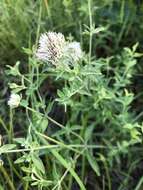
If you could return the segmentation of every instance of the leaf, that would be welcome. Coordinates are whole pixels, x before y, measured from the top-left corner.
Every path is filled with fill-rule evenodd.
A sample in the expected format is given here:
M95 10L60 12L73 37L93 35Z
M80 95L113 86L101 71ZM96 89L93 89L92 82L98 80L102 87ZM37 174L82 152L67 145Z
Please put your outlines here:
M100 176L100 170L95 158L94 158L92 154L91 156L91 154L87 149L86 154L86 156L88 161L90 165L97 175L98 176Z
M142 187L143 183L143 176L142 176L137 184L137 187L136 185L135 190L141 190L143 186Z
M28 101L23 99L22 101L21 99L20 105L24 107L27 107L28 105Z
M102 26L97 28L96 27L93 31L93 34L98 34L98 33L106 30L108 29Z
M26 167L22 166L24 167L21 167L22 171L26 172L27 173L31 173L31 168Z
M0 148L0 154L7 152L15 148L17 146L14 144L6 144L1 147Z
M33 154L32 156L32 160L36 168L43 174L45 173L45 169L43 163L39 157L37 155Z
M132 48L133 52L135 52L136 51L138 46L139 46L139 43L137 42L138 43L134 44Z
M16 160L15 161L14 163L16 164L24 162L30 162L31 160L30 154L25 153L24 155Z
M48 125L48 120L45 118L43 118L40 125L40 131L44 132L46 129Z
M45 187L51 186L53 183L53 181L47 180L43 180L42 182L42 186Z
M23 85L18 85L15 83L8 83L9 86L12 90L12 92L17 93L24 89L25 89L27 88Z
M31 186L35 186L39 184L39 181L34 181L36 182L31 183Z
M7 67L10 69L6 72L9 72L7 73L13 76L20 76L21 75L19 71L19 67L20 63L18 60L14 66L7 65Z
M32 178L29 176L25 176L24 178L23 176L23 181L24 179L27 183L28 182L32 181Z
M25 47L22 48L24 53L28 55L32 55L33 53L31 49L27 48L23 48Z
M54 159L53 161L52 174L53 178L54 176L55 181L58 181L59 180L61 176L60 175L60 171L57 169L56 164Z
M86 141L87 143L89 141L92 135L93 129L94 129L94 125L90 125L92 126L87 127L85 133L85 138L84 138Z
M0 190L4 190L2 185L0 183Z
M17 164L25 162L25 156L23 156L14 161L15 164Z
M47 187L53 184L53 182L49 180L43 180L41 181L36 181L32 183L31 182L31 186L35 186L40 184L40 182L43 187L45 187L43 186Z
M80 188L80 190L86 190L86 189L83 183L77 174L67 161L55 150L53 149L51 149L51 152L54 156L61 164L62 165L67 169L68 169L70 173L74 178L77 182Z
M22 145L25 144L26 139L24 138L14 138L14 141Z

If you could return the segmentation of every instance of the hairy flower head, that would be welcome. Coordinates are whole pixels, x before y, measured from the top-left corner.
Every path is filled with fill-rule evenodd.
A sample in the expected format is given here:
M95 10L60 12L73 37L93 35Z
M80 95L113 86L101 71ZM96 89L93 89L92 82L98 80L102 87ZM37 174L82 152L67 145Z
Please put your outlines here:
M40 37L39 41L39 45L38 49L36 53L36 57L40 60L44 61L51 62L54 64L62 57L65 44L65 39L63 34L61 33L52 32L49 32L42 34Z
M70 42L72 43L68 43L65 47L65 54L70 58L75 61L79 61L82 57L82 55L83 53L81 49L80 44L79 42Z
M8 104L11 108L15 108L19 106L21 99L21 97L17 94L13 94L15 93L11 94L9 100L8 99Z

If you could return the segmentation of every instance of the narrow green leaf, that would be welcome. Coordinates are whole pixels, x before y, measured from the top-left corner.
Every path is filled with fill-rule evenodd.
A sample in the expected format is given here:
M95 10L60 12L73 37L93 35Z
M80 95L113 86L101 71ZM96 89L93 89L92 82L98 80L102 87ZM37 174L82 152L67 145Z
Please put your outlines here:
M14 144L6 144L1 147L0 148L0 154L4 153L10 150L15 148L17 146Z
M94 158L92 154L91 156L91 154L87 149L86 154L86 156L88 161L90 165L97 175L98 176L100 176L100 170L95 158Z
M33 154L32 156L32 160L36 168L43 174L45 173L45 169L43 163L39 157L37 155Z
M77 182L80 187L80 190L86 190L86 189L83 183L77 174L72 167L70 167L69 163L55 150L51 150L52 153L61 164L67 169L69 169L70 174L72 175Z

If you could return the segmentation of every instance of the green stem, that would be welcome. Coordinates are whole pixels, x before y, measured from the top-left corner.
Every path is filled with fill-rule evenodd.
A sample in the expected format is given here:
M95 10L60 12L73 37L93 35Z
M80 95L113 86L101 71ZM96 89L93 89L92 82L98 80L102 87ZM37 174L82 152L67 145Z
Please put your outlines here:
M54 156L58 161L59 159L59 161L66 169L70 169L69 170L69 171L73 177L74 177L78 184L81 190L86 190L85 186L84 185L81 180L77 174L74 170L74 169L70 167L71 168L69 168L69 164L56 150L52 149L51 150L51 151Z
M111 190L111 181L109 172L108 167L106 161L103 162L105 169L106 175L108 183L108 189Z
M13 142L12 141L13 135L13 111L10 107L10 117L9 130L9 143Z
M9 164L10 172L10 173L12 184L14 180L12 179L14 179L13 174L13 167L12 163L11 159L12 161L11 155L8 155L7 153L7 159Z
M39 10L38 23L36 37L36 48L38 45L38 41L40 30L40 25L42 13L42 0L40 0L40 6Z
M76 148L81 148L85 150L88 149L98 149L96 148L102 149L100 148L106 149L106 147L101 145L84 145L78 144L80 145L76 144L73 144L75 145L66 145L66 147L61 145L50 145L35 147L33 148L32 146L31 148L19 149L7 150L4 152L2 152L2 154L11 153L22 152L35 151L47 149L51 149L64 148L69 148L67 149Z
M85 173L85 171L86 159L84 155L82 157L82 163L81 176L82 181L84 181Z
M86 167L85 169L86 165L86 158L84 154L82 157L82 163L81 174L81 178L83 182L84 180L85 175ZM84 140L84 136L87 124L87 116L84 116L83 114L82 121L82 127L83 125L81 132L81 136Z
M11 190L15 190L14 184L12 182L8 174L2 165L1 167L0 165L0 170L2 173L5 179L8 183Z
M22 105L24 107L28 110L34 112L32 113L36 113L43 117L47 118L47 119L53 123L61 128L65 128L65 126L64 126L53 119L47 115L46 115L35 110L29 107L26 107ZM71 132L72 134L77 137L83 142L84 142L82 138L80 137L81 136L76 133L72 131Z
M5 130L8 135L9 133L9 132L6 125L5 124L1 117L0 118L0 123L3 127Z
M91 4L91 0L88 0L88 6L89 16L90 30L89 44L89 64L91 61L92 47L92 34L93 36L92 31L92 24L93 26L92 17Z
M135 189L136 190L141 190L143 187L142 183L143 185L143 176L142 176L139 181Z
M77 153L81 153L80 152L73 148L69 146L68 146L62 142L56 140L48 136L43 134L36 131L36 133L42 137L43 137L48 140L59 145L61 145L61 146L71 150Z

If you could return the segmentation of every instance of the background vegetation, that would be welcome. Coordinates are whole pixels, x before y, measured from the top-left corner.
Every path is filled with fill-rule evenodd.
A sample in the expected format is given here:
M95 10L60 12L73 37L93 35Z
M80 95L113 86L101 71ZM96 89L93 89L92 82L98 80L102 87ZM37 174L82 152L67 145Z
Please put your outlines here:
M143 115L143 81L142 57L143 41L142 35L143 31L143 3L139 0L56 0L0 0L0 104L0 131L2 138L0 151L1 155L0 180L0 189L22 189L26 190L30 189L87 190L93 189L98 190L139 190L143 189L143 160L142 143L143 127L142 123ZM63 32L67 39L80 42L84 55L83 59L80 64L75 64L73 68L62 66L58 68L54 68L50 66L44 65L33 58L33 52L37 47L40 34L47 31ZM21 107L12 110L8 108L7 101L12 90L22 95Z

